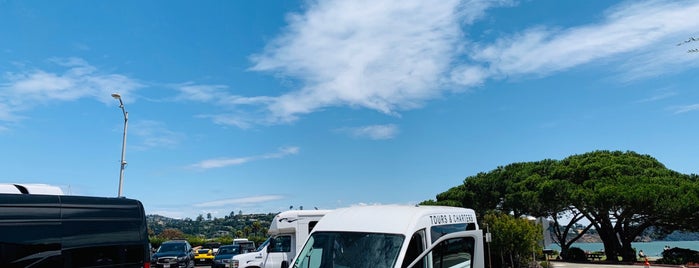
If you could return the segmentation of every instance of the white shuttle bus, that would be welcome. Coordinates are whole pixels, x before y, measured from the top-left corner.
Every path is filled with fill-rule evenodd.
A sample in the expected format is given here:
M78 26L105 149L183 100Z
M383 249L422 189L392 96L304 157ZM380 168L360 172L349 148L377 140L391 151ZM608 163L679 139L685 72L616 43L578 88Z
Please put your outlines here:
M289 267L289 263L298 252L311 231L323 216L327 214L331 210L292 210L279 213L274 217L268 231L270 238L258 247L256 252L235 255L232 259L230 266L224 265L225 267L242 268L272 268Z
M292 268L407 268L411 267L430 268L462 267L484 268L483 234L477 223L475 213L472 209L438 206L413 206L383 205L381 206L361 206L338 209L327 214L316 226L303 247L292 262Z

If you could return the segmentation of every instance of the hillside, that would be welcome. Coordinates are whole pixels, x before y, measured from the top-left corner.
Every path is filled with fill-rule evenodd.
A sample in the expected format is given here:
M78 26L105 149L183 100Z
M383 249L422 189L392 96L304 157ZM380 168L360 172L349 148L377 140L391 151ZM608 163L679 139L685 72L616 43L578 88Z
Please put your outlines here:
M241 213L236 214L232 213L222 218L213 218L208 215L206 219L201 215L193 220L188 218L182 219L175 219L157 215L147 215L147 225L150 235L157 235L168 229L176 229L181 231L185 234L199 237L210 238L226 236L237 237L260 236L265 236L268 228L273 218L276 213L258 214L248 214L244 215Z

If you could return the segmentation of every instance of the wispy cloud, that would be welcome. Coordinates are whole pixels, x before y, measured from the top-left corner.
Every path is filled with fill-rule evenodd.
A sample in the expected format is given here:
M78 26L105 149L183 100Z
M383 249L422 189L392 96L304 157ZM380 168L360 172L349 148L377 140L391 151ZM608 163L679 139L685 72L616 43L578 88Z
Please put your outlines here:
M601 60L610 60L619 63L619 71L635 78L648 76L667 71L666 66L689 62L685 52L675 49L675 40L681 36L691 36L699 26L699 2L691 1L631 1L609 10L602 22L564 29L544 27L535 27L502 39L493 44L473 47L471 57L486 64L492 76L532 74L544 75Z
M259 196L254 196L241 198L227 199L207 202L196 204L195 203L194 207L216 207L232 205L239 205L254 204L263 203L271 201L279 200L285 197L281 195L261 195Z
M301 88L275 97L259 97L265 100L253 103L265 106L268 113L265 123L292 122L301 115L314 112L326 107L345 106L373 109L393 116L402 111L421 107L426 101L441 96L446 90L465 89L482 85L486 80L525 75L546 76L582 65L594 63L611 65L625 79L636 79L699 65L675 47L675 42L693 34L699 26L699 2L631 1L620 4L606 11L598 22L567 28L552 26L529 27L493 42L481 42L471 39L464 31L474 21L485 16L487 10L494 7L514 6L513 1L441 1L439 5L418 1L330 1L311 2L304 13L288 15L288 27L260 53L252 56L253 65L251 70L269 72L300 81ZM240 115L216 117L219 122L243 126L253 122Z
M114 103L110 94L117 90L123 94L127 94L143 86L139 82L124 75L107 73L102 72L81 58L55 58L48 61L64 70L60 72L52 72L39 69L24 70L4 73L0 85L0 121L17 121L22 119L21 112L25 111L39 105L61 101L72 101L84 98L91 98L106 103Z
M217 124L235 126L242 129L246 129L256 124L271 124L270 120L263 114L248 111L244 108L265 106L273 102L275 98L266 96L250 97L246 97L233 94L228 86L224 85L217 85L197 84L190 82L180 84L174 86L179 92L175 99L180 100L195 101L205 103L212 103L228 111L215 114L201 114L196 117L209 119Z
M129 134L139 137L140 143L134 145L135 149L144 150L152 148L161 147L170 148L180 143L185 137L184 133L180 133L169 130L164 123L151 120L143 120L141 121L134 121L131 128L129 128L130 132Z
M660 92L655 95L636 101L638 103L642 103L653 102L665 99L670 98L677 95L677 92L669 91L662 91L664 92Z
M205 160L189 166L192 168L206 169L219 168L244 164L249 162L254 161L269 159L282 158L291 155L299 154L299 147L281 147L277 152L260 155L244 157L230 158L221 158Z
M677 106L670 108L675 112L673 113L678 114L690 112L699 110L699 104L691 104L693 105Z
M345 128L339 129L339 131L346 133L354 137L359 138L366 138L374 140L382 140L393 139L399 133L399 129L397 125L391 124L385 125L373 125L357 127Z

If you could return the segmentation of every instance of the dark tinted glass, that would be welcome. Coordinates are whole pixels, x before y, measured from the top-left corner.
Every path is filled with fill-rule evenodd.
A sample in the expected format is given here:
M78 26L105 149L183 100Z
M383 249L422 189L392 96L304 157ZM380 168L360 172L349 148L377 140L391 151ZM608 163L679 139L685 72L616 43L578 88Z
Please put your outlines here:
M60 227L58 197L39 195L29 198L25 195L15 194L0 194L0 267L26 267L33 263L38 267L61 267L60 244Z

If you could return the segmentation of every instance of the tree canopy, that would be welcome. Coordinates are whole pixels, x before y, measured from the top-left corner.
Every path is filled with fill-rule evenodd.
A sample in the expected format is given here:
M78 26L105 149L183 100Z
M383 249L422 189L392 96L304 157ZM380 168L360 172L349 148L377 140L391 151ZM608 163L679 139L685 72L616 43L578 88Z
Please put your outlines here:
M535 162L514 163L465 178L464 183L438 195L436 199L424 202L428 204L455 205L473 208L481 215L493 210L517 216L525 215L550 218L554 221L555 240L561 247L563 252L583 234L570 235L570 228L575 224L587 222L584 232L594 226L605 246L606 259L616 260L619 255L625 260L636 259L631 243L645 230L652 226L658 230L696 230L699 216L699 182L696 175L686 175L669 169L652 157L629 151L595 151L558 160L547 159ZM564 227L558 224L563 218L569 222Z

